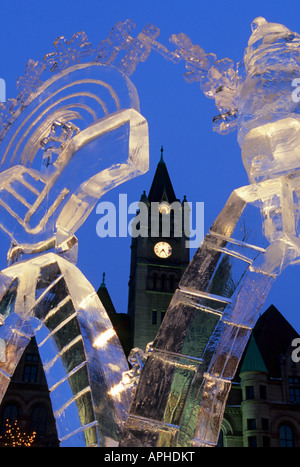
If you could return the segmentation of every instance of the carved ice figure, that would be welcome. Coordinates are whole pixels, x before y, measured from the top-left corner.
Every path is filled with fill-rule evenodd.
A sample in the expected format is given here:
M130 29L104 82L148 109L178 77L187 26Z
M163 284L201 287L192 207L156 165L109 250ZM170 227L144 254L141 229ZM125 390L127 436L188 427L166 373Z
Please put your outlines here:
M48 385L61 446L108 446L117 444L128 412L131 398L131 385L119 386L124 372L128 371L128 364L117 336L95 291L75 265L77 257L77 241L74 234L83 223L100 197L115 186L146 171L148 167L148 134L147 123L140 113L138 95L131 81L120 71L113 67L96 62L80 63L70 44L79 40L80 55L86 57L88 47L79 33L65 48L58 49L64 38L56 40L57 51L45 57L52 71L59 71L43 83L40 78L45 66L38 66L38 62L29 61L24 78L20 79L21 92L17 101L8 102L6 109L2 105L2 126L0 150L0 227L11 237L12 245L8 255L9 267L1 272L0 279L1 296L0 311L1 316L0 337L6 341L6 354L0 365L0 400L2 400L13 373L30 339L34 336L37 342ZM63 56L58 50L66 50Z
M231 382L262 306L275 279L287 265L296 263L300 260L299 225L299 190L300 186L299 167L299 107L292 99L292 81L300 76L300 36L279 24L269 23L263 18L257 18L252 25L252 32L244 58L235 71L232 60L222 59L203 64L208 54L202 53L202 63L194 55L195 46L188 54L188 38L183 38L186 49L186 79L191 82L197 81L207 97L215 99L220 115L214 118L214 130L224 134L238 128L238 141L242 150L242 157L251 184L234 191L189 265L170 304L143 368L127 422L122 434L121 446L211 446L216 445ZM262 231L260 213L263 224Z

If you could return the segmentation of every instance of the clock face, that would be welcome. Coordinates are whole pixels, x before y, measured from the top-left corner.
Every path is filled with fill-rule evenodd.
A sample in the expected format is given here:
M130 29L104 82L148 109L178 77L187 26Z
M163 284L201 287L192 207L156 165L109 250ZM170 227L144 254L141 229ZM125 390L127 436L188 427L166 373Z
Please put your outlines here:
M171 256L172 252L172 248L169 243L165 242L158 242L154 247L154 251L157 256L161 258L167 258Z
M163 202L159 204L159 212L162 214L169 214L170 212L170 206L167 202Z

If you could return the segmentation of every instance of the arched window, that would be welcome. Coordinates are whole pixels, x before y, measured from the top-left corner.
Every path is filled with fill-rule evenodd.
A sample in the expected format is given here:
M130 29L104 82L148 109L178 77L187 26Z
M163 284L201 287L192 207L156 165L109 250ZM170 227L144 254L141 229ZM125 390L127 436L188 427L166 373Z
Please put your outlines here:
M36 432L41 438L45 435L47 422L47 411L45 407L41 406L37 406L33 408L31 415L31 430Z
M166 274L162 274L161 277L161 289L163 292L166 288Z
M174 291L175 287L175 280L174 280L175 278L173 274L170 274L169 277L169 291L172 292Z
M11 424L17 420L19 415L19 409L18 405L12 403L5 406L2 413L1 424L1 432L3 433L5 430L5 426L7 421Z
M154 275L152 277L153 281L153 290L156 290L157 288L157 276L158 276L156 272L152 274Z
M152 324L157 324L157 310L153 309L155 310L152 310Z
M294 447L294 436L292 428L288 425L284 424L282 424L279 429L280 447Z

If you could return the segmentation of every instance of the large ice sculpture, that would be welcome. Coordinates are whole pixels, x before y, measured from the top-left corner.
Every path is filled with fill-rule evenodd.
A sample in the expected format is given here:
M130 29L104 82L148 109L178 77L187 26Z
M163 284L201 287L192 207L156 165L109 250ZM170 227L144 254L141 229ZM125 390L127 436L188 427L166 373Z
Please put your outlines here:
M292 81L300 76L300 36L279 24L269 23L263 18L257 18L252 25L252 33L242 62L234 69L232 61L225 59L203 64L204 52L195 58L195 46L188 51L189 41L185 37L187 73L186 78L191 81L199 81L201 88L207 96L215 99L220 115L214 118L214 129L224 134L237 128L243 161L251 184L234 191L189 265L171 302L158 333L150 349L139 380L129 417L122 434L121 446L214 446L217 442L227 397L237 367L262 306L273 282L286 266L298 262L300 258L299 223L299 146L300 130L299 107L292 99Z
M107 39L94 49L83 33L75 34L68 43L63 36L55 41L55 51L45 56L45 62L56 74L43 84L40 78L47 65L29 60L24 78L19 79L19 97L0 106L1 135L0 190L1 227L13 240L7 259L13 264L1 273L0 337L6 341L6 361L0 364L1 389L4 393L13 371L31 336L36 336L49 386L60 439L62 445L110 445L119 441L122 446L212 446L216 444L231 382L261 308L273 282L286 266L300 261L299 224L299 202L300 184L298 170L299 110L292 98L292 81L299 76L300 36L280 25L258 18L252 23L252 32L243 60L235 67L232 59L221 59L193 44L186 34L172 35L170 41L177 48L172 52L157 41L159 29L149 24L135 38L130 35L134 26L131 21L117 23ZM133 369L129 371L116 335L93 289L75 266L77 243L74 234L101 195L117 184L147 169L147 124L139 112L137 94L129 79L139 62L145 61L152 50L175 63L186 62L185 80L198 83L206 97L214 99L219 113L213 120L213 129L223 134L237 129L242 158L251 184L234 191L192 260L172 300L156 338L145 354L137 349L131 354ZM123 429L130 401L132 387L134 396L127 421Z
M146 171L148 167L148 134L147 123L140 113L138 95L132 83L120 70L90 59L90 45L82 32L68 42L60 37L55 43L56 51L46 56L45 61L53 74L43 83L40 77L47 67L39 62L29 61L23 78L18 80L19 98L1 104L0 185L0 227L11 237L11 247L8 256L9 267L1 272L0 337L6 341L6 358L0 364L0 402L5 393L15 368L30 339L35 336L46 376L61 446L109 446L117 444L128 412L131 399L131 386L123 383L123 375L129 368L118 338L94 289L76 267L77 249L76 231L83 223L100 197L115 186Z

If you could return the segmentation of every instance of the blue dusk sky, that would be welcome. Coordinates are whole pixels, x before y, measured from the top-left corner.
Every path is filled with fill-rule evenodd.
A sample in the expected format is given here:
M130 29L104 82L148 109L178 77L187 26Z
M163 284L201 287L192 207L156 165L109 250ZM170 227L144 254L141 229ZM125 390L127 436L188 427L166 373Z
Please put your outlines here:
M216 0L209 2L198 0L157 0L153 1L133 0L75 0L71 1L61 0L13 0L1 3L0 52L0 77L6 81L6 99L17 96L16 81L24 72L28 59L42 60L46 53L53 51L53 43L58 36L64 36L69 40L75 32L85 31L90 42L96 47L100 41L108 37L111 29L118 21L132 20L136 25L133 35L137 35L148 22L160 28L159 42L174 50L168 39L171 35L183 32L188 35L194 44L198 44L207 52L213 52L220 58L228 57L237 62L241 60L251 32L251 22L260 15L272 22L282 23L293 31L300 32L300 2L285 3L280 0L253 0L249 2ZM105 195L102 200L111 201L118 207L119 194L127 194L128 204L139 200L144 189L148 194L160 154L160 147L164 145L164 156L177 198L182 201L184 194L191 203L204 202L205 234L218 215L234 189L249 184L242 162L235 132L224 137L212 131L212 118L218 113L213 100L206 99L197 84L187 84L182 76L185 71L183 62L176 65L166 61L153 51L147 61L139 64L131 78L139 93L141 112L149 123L150 168L147 174L127 182ZM79 241L79 256L77 265L97 291L102 281L102 273L106 272L106 283L117 312L127 312L131 238L98 238L95 227L99 218L95 209L77 233ZM299 288L300 266L293 266L286 269L275 283L264 306L264 311L272 302L299 333L300 321ZM5 268L6 252L9 242L1 235L2 251L0 261L0 266Z

